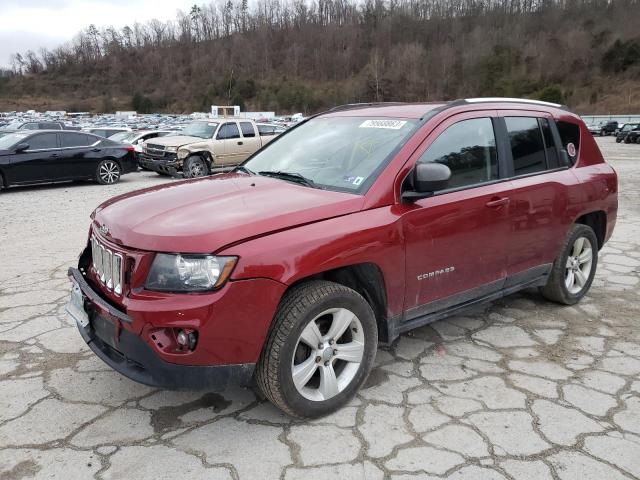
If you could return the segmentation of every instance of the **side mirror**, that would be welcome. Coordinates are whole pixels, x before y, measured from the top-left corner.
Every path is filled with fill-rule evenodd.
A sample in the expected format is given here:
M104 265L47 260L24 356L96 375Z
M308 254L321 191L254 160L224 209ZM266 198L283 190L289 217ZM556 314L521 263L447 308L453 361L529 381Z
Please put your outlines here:
M24 151L28 149L30 145L28 143L24 142L16 145L14 149L16 153L19 153Z
M431 197L435 191L442 190L446 188L451 177L451 171L448 166L439 163L429 162L416 164L412 172L413 191L407 191L403 193L402 198L407 201L414 201L423 198Z

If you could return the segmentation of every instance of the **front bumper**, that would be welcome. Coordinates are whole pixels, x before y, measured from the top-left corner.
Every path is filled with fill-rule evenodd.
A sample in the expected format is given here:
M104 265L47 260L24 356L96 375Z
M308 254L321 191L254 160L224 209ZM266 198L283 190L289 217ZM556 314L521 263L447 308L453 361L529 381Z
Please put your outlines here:
M140 167L160 173L170 175L175 177L180 175L180 167L177 162L177 156L174 154L165 158L159 159L151 157L143 153L138 156L138 163Z
M78 286L82 293L84 310L88 316L89 322L85 326L76 309L70 305L67 309L68 314L75 320L81 336L94 353L109 366L123 375L137 382L156 387L185 390L203 390L220 391L231 385L247 386L251 383L255 367L254 363L209 366L205 365L180 365L167 362L158 357L148 344L139 336L122 327L122 323L131 323L132 319L125 313L120 311L109 304L88 284L79 270L70 267L68 272L69 278Z

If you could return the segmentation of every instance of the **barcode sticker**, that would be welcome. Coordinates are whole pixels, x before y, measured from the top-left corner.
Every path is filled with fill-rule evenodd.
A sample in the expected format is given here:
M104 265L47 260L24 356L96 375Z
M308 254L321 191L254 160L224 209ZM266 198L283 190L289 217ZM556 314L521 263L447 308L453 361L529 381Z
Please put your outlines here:
M358 128L371 128L392 129L397 130L402 128L407 122L399 120L383 120L377 119L375 120L367 120L360 124Z

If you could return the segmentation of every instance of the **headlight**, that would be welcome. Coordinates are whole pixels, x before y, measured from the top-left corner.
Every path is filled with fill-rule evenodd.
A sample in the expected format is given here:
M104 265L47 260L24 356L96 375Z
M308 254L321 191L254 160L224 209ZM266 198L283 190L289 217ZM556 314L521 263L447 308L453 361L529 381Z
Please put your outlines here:
M146 280L145 288L149 290L183 292L194 292L215 290L223 285L230 275L237 261L237 257L226 257L207 255L183 254L168 254L160 253L156 255Z
M167 146L166 148L165 146L165 151L173 153L177 152L178 148L179 147L173 147Z
M180 149L177 153L177 157L180 159L184 158L188 156L190 152L186 149Z

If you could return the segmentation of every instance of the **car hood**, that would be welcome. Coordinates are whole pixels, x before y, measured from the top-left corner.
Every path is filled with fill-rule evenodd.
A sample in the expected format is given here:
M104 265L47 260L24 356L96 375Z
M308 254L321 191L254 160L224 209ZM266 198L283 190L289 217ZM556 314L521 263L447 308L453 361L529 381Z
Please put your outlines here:
M191 143L203 141L204 139L200 137L183 135L175 135L177 136L172 136L156 138L148 140L144 143L149 144L177 147L183 145Z
M355 212L361 210L364 200L362 196L352 194L316 189L273 178L246 175L236 173L193 180L183 181L129 193L111 199L99 206L94 213L94 227L105 226L108 230L107 236L115 243L131 248L152 251L191 253L213 253L229 245L277 231Z

